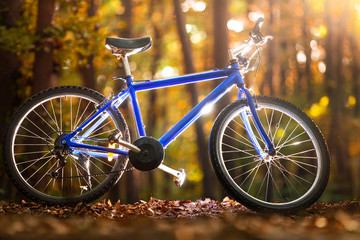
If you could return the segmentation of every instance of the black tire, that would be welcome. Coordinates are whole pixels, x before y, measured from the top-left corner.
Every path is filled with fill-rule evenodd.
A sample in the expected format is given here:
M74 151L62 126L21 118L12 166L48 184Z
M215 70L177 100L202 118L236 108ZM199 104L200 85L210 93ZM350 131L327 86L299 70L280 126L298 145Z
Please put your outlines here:
M220 113L215 121L211 131L209 145L211 163L218 178L225 190L235 199L249 208L255 210L287 212L291 212L303 209L316 202L323 192L328 182L330 167L329 153L324 138L315 123L301 110L286 101L271 97L256 96L257 112L266 132L273 143L277 153L273 157L266 154L260 159L243 125L247 118L254 134L265 154L267 149L252 119L246 100L239 100L229 105Z
M61 179L55 179L48 175L58 166L58 161L53 154L55 140L58 136L71 132L92 114L96 111L96 106L106 98L99 93L83 87L71 86L61 86L46 90L34 96L21 106L12 118L7 130L3 150L4 166L13 184L26 196L33 200L53 204L74 204L80 202L92 202L104 194L117 183L123 173L122 169L126 168L128 161L128 157L122 155L113 157L111 162L86 155L86 151L77 149L84 157L70 153L63 154L67 161L65 167L58 172ZM121 113L115 108L110 108L109 113L103 124L99 125L88 137L82 140L85 143L106 146L106 142L98 139L106 140L111 131L118 129L122 132L122 139L129 142L130 137L127 125ZM65 177L89 175L87 173L100 175L98 176L69 178ZM86 127L83 132L89 128Z

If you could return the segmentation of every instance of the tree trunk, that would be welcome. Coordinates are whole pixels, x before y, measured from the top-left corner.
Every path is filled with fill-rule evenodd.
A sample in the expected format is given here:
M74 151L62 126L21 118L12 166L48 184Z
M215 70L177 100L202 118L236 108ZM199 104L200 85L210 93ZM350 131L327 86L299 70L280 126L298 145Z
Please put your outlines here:
M158 97L158 91L149 91L149 97L148 101L150 106L147 112L147 122L146 127L148 136L153 136L158 123L157 120L161 118L159 111L160 106L156 104ZM161 29L156 22L152 22L153 36L152 34L153 42L153 56L150 70L153 78L157 71L159 66L162 55L162 45L163 45ZM158 9L161 10L161 15L164 16L163 0L151 0L149 14L148 18L151 19L154 12L156 12ZM147 174L149 188L149 192L152 193L156 190L156 185L154 177L154 172L150 170Z
M275 46L274 41L269 41L267 44L269 45L266 47L267 51L267 69L264 75L264 77L260 90L261 94L265 94L274 95L273 77L274 73L275 55ZM274 34L273 28L274 24L274 13L273 15L274 0L269 0L269 30L268 35L269 35L273 36Z
M20 86L17 84L17 80L21 78L21 74L19 70L21 63L16 54L16 53L3 49L0 47L0 77L2 85L6 87L0 87L0 101L7 104L0 104L0 135L1 139L4 139L5 130L11 115L16 106L19 105L19 100L16 93ZM0 25L8 28L15 27L20 15L21 7L24 1L22 0L2 0L0 3ZM14 194L17 192L7 177L3 170L0 174L0 189L6 190L0 193L0 199L14 199Z
M125 192L125 198L121 197L128 203L133 203L139 200L139 196L140 180L139 171L135 170L133 171L125 172L123 177L119 184L111 190L110 195L112 199L119 199L121 195L121 192ZM121 0L121 4L123 5L125 10L123 14L120 17L122 18L120 20L126 23L125 27L119 30L119 36L124 38L128 38L132 37L133 8L133 0ZM128 122L130 126L129 127L132 143L136 138L136 133L132 127L130 122ZM121 110L124 111L125 115L130 116L129 112L131 111L129 107L129 101L126 101L126 104L123 104L123 106L128 106ZM122 82L118 82L115 87L115 92L118 92Z
M351 169L349 164L348 140L348 136L345 134L343 126L344 119L343 115L345 108L345 89L344 74L342 70L342 65L343 51L341 46L343 46L343 36L346 35L345 30L346 17L347 11L343 10L341 15L336 22L331 17L331 13L329 13L329 1L327 1L326 21L328 28L326 47L327 57L326 55L327 70L325 74L329 99L330 99L329 104L331 115L329 139L328 143L336 163L335 187L334 191L339 199L333 199L338 200L346 199L352 195L353 183Z
M95 70L93 62L94 57L93 53L87 57L85 66L79 66L79 71L83 79L83 82L85 86L91 89L96 89L96 83ZM98 8L98 1L96 0L90 0L90 5L88 9L88 17L91 17L95 16ZM97 31L97 27L95 26L93 31Z
M198 154L199 160L203 170L204 175L203 184L203 191L204 197L209 197L214 198L214 179L211 168L209 163L208 158L207 144L205 138L205 134L203 128L203 122L201 118L195 122L196 140L198 148ZM178 33L182 47L182 51L185 68L185 73L194 73L195 71L192 58L192 51L189 37L186 32L185 25L185 21L181 6L180 0L174 0L174 8L175 14ZM190 93L191 97L191 103L194 107L198 102L198 95L196 86L192 84L188 84L187 88Z
M306 80L306 88L307 86L306 93L307 100L310 104L313 102L314 98L313 83L312 79L311 62L311 52L309 35L309 27L307 23L308 21L309 7L305 0L301 0L303 1L304 8L303 6L304 12L302 22L302 26L303 40L304 50L306 58L305 69L305 73L304 73Z
M229 49L228 44L228 31L227 24L229 16L228 9L228 0L221 0L223 1L216 0L212 0L213 8L213 34L214 40L213 51L213 55L215 68L224 69L229 60L228 49ZM222 97L220 101L218 101L216 105L217 113L226 107L230 102L230 96L227 94ZM214 83L214 87L218 85L222 80L216 81L215 79Z
M18 87L17 81L21 76L19 69L21 62L17 57L16 53L0 48L0 78L4 87L0 88L0 99L2 103L7 103L0 105L0 125L1 123L0 136L3 138L6 127L5 127L16 105L17 98L16 93ZM20 16L21 5L23 4L23 0L5 0L0 2L0 9L3 9L0 12L0 25L4 26L7 28L15 27L18 20Z
M280 95L284 97L287 93L286 78L286 72L288 68L288 57L287 53L286 55L284 54L288 52L287 51L287 43L285 40L281 42L280 47L281 54L280 67Z
M54 85L52 77L53 77L53 45L52 40L46 30L52 26L52 25L55 14L55 4L56 0L38 0L38 11L36 31L36 35L40 37L40 38L36 44L35 57L33 71L32 95L40 91L50 87Z
M352 51L353 57L352 55L353 59L351 66L351 72L352 78L351 76L352 81L351 86L352 84L352 95L354 96L355 100L355 104L354 108L353 113L355 117L359 117L360 115L360 56L359 58L360 53L356 40L357 40L354 35L349 35L349 40Z

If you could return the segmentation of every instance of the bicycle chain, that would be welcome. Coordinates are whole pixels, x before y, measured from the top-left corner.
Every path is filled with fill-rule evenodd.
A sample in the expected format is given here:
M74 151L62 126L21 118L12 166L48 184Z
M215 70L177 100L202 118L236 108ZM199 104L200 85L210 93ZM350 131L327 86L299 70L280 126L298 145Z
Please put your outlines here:
M132 167L128 169L122 169L115 171L107 172L103 173L93 174L78 176L74 176L60 177L53 177L51 176L52 178L57 179L69 179L80 178L91 177L95 177L99 176L108 175L112 173L117 173L123 171L123 172L127 172L131 171L135 169L136 168Z

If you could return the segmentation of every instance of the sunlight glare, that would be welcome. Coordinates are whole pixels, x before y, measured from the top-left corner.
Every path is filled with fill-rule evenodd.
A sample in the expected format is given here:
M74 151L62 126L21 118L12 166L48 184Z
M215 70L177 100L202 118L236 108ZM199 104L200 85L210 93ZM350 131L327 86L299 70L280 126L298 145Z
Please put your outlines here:
M254 12L250 12L248 15L248 18L252 21L254 22L258 20L260 17L264 18L264 14L262 12L258 11Z
M297 54L296 56L298 63L302 64L305 63L306 63L306 56L304 52L305 51L300 50Z
M244 29L244 25L243 25L242 21L237 20L233 19L230 19L227 23L227 28L230 30L234 31L238 33L242 31Z
M202 107L201 114L207 114L211 112L213 109L213 105L215 104L211 104L210 103L206 104L203 108Z
M197 1L193 7L194 11L199 12L201 12L205 10L206 8L206 3L202 1Z
M191 9L192 9L196 12L202 12L206 9L207 5L206 2L203 1L187 0L183 2L181 6L182 6L182 10L183 12L187 12Z
M326 71L326 64L322 61L321 60L318 64L318 69L320 73L325 73Z
M164 67L161 71L161 76L167 78L165 77L170 77L178 74L177 69L170 66L168 66Z

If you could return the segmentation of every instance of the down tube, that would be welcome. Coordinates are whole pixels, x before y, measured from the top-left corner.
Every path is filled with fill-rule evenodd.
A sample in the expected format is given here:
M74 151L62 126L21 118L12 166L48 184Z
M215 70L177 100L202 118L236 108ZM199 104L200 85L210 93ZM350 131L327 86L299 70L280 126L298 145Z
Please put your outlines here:
M212 105L218 100L227 92L226 90L233 86L236 82L236 80L241 76L236 72L229 75L229 77L218 86L204 99L199 103L187 114L167 132L158 140L163 146L164 148L176 138L182 132L202 115L202 109L208 104Z

